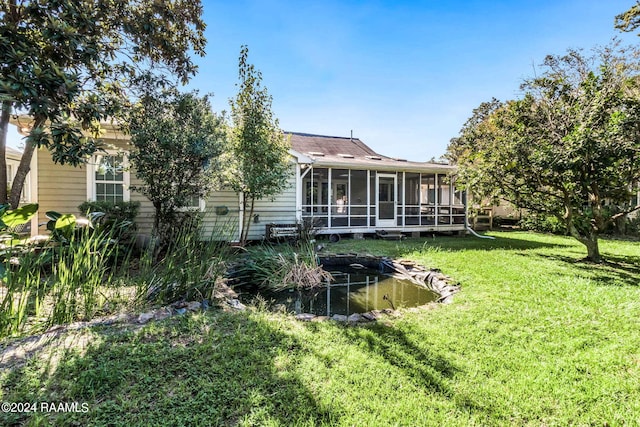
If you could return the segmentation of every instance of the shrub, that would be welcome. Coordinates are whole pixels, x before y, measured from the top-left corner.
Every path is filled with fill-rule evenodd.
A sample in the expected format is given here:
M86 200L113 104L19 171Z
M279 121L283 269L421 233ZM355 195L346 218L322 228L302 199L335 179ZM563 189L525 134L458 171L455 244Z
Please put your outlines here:
M172 230L166 249L155 255L156 248L150 247L140 260L140 269L136 278L139 299L143 302L150 301L161 304L171 303L182 300L198 300L213 299L216 285L226 271L227 262L231 255L231 250L226 236L235 234L234 230L237 226L234 221L228 220L221 224L215 224L212 231L206 239L202 239L202 230L199 216L188 217L181 227Z
M114 231L115 237L126 238L132 237L135 230L135 221L140 209L140 202L135 201L121 202L93 201L87 201L78 206L81 215L88 215L92 213L100 212L104 213L104 217L102 217L98 223L108 231ZM126 232L121 231L126 228Z
M557 234L567 234L566 225L555 216L541 214L529 213L520 220L520 227L524 230L529 230Z

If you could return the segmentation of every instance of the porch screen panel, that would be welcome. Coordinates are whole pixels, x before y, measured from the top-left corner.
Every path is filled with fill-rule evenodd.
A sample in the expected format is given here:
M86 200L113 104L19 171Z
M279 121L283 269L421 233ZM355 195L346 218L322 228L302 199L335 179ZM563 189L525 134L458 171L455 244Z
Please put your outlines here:
M349 170L345 169L331 169L331 183L332 187L331 196L331 227L348 227L349 202L348 198L349 190Z
M375 206L376 198L376 176L377 172L373 171L370 171L369 190L369 202L370 200L369 209L369 226L376 226L376 204Z
M378 199L379 219L381 220L394 219L395 201L395 177L390 177L382 176L379 178L378 191Z
M438 223L444 225L451 224L451 213L452 215L451 204L452 201L451 196L451 187L450 182L451 178L444 175L439 175L437 180L438 182Z
M367 172L363 170L352 170L351 172L349 204L350 222L350 226L367 226L367 212L368 208L367 203Z
M327 227L328 225L328 169L324 168L314 168L307 173L303 180L302 187L302 196L303 204L302 209L303 215L311 220L314 226Z
M452 224L464 224L465 215L464 200L464 195L463 190L455 188L455 179L452 182L452 191L453 195L452 206Z
M405 212L404 225L419 225L420 205L420 173L405 173L404 199L405 203Z
M397 175L397 193L398 197L397 210L397 215L396 217L397 225L402 226L404 223L404 195L403 178L404 174L400 172Z
M435 178L435 174L422 174L421 179L421 185L420 192L421 198L420 205L421 225L435 225L435 198L436 194Z

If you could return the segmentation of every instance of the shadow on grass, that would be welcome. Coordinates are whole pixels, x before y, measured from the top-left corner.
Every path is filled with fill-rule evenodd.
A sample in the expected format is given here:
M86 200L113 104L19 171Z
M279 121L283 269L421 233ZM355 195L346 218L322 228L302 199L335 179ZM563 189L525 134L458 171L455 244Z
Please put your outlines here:
M608 286L640 286L640 257L603 254L605 261L601 264L590 262L582 258L577 258L555 254L526 254L526 256L533 256L569 264L584 276L593 280L601 285Z
M428 395L434 394L447 401L454 401L457 407L464 413L474 413L481 418L491 418L497 416L493 408L481 404L472 397L460 394L455 388L456 376L465 374L462 370L445 357L432 349L430 345L426 345L427 337L416 331L408 333L396 325L391 325L383 321L356 326L347 325L337 326L335 332L343 335L352 346L367 353L367 358L379 360L386 366L383 370L387 372L396 372L401 377L409 379L417 388L422 390ZM313 323L308 323L304 325L311 331L316 331L321 327Z
M332 252L362 252L373 253L377 255L400 256L417 251L440 250L452 252L475 250L487 251L498 250L523 250L549 248L565 248L575 246L572 241L561 241L564 236L553 236L537 235L529 233L519 233L506 237L506 233L501 233L493 239L484 239L471 236L458 237L438 236L432 238L408 239L400 241L366 240L344 240L339 243L327 245L327 251ZM548 240L556 240L551 242Z
M448 360L424 346L419 346L409 338L405 332L395 327L389 327L380 322L363 327L347 327L340 329L349 341L360 348L364 348L373 356L380 356L390 365L401 371L405 376L410 378L418 386L438 393L444 396L451 397L452 393L448 381L453 377L457 370Z
M213 316L188 316L150 324L136 332L105 334L98 329L93 331L96 344L88 346L83 352L75 349L66 350L55 366L47 361L32 360L1 377L4 401L19 402L87 402L89 411L85 413L0 414L0 424L112 425L234 425L241 423L260 425L270 423L288 425L300 422L313 425L330 423L331 415L318 406L313 396L292 372L280 372L277 366L278 357L301 347L296 338L284 333L272 324L252 315L219 313Z

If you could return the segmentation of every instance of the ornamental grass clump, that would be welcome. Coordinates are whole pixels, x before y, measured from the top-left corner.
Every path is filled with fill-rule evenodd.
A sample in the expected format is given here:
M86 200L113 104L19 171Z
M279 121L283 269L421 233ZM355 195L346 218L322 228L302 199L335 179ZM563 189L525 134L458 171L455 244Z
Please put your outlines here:
M308 289L325 286L332 278L331 274L322 268L314 251L313 243L304 241L297 249L289 245L282 245L278 246L266 245L251 249L246 259L239 264L236 269L236 277L242 284L259 286L257 287L275 292L290 289Z
M233 235L237 226L230 219L214 225L210 233L203 235L202 224L199 217L191 217L178 229L172 234L167 248L156 257L152 254L156 248L150 247L140 260L140 270L136 278L138 293L138 299L143 303L150 301L154 303L165 304L183 300L212 300L214 297L216 285L222 278L227 269L228 260L232 256L228 236Z

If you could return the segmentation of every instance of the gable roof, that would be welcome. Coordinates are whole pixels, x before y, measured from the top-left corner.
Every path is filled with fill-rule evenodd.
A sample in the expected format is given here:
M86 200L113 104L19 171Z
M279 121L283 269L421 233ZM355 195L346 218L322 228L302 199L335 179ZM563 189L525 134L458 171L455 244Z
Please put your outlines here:
M304 133L297 133L293 132L288 134L290 135L290 140L293 149L299 152L307 154L316 153L333 156L343 154L357 156L361 157L378 155L373 150L357 138L353 138L330 136L316 135Z
M451 173L456 171L456 167L437 163L408 161L404 159L391 158L377 153L357 138L329 136L294 132L284 132L289 136L292 148L296 152L303 154L311 159L313 164L318 166L339 167L358 167L368 169L395 171L409 171L439 173Z

